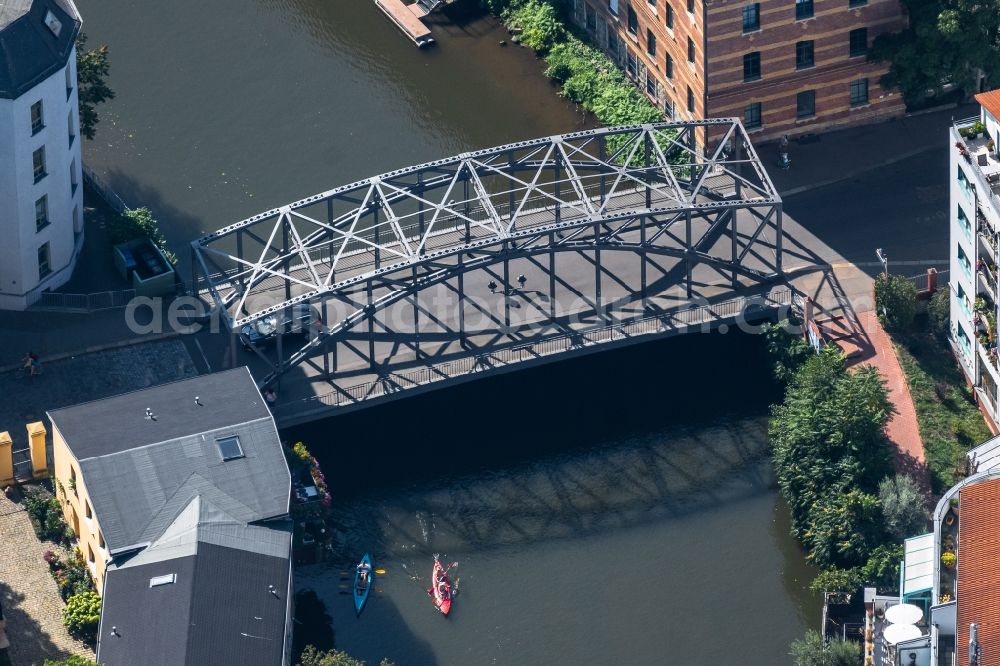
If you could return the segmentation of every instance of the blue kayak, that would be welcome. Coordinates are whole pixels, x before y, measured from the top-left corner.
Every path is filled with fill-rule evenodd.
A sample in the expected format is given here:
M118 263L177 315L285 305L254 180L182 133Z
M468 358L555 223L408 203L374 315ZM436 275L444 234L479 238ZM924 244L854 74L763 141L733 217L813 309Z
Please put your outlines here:
M356 569L353 593L354 603L357 615L360 615L367 601L373 586L374 570L371 557L369 553L366 552ZM366 580L362 581L361 572L367 566L367 575Z

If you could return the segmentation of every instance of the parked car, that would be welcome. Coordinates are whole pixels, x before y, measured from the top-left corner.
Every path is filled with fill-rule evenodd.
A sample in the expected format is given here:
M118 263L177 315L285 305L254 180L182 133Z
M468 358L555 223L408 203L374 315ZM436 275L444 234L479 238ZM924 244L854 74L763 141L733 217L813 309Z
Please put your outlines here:
M291 305L291 308L265 317L250 324L243 326L240 332L240 339L245 349L264 346L276 338L280 330L283 335L305 335L312 328L318 330L323 324L319 311L314 306L305 303Z

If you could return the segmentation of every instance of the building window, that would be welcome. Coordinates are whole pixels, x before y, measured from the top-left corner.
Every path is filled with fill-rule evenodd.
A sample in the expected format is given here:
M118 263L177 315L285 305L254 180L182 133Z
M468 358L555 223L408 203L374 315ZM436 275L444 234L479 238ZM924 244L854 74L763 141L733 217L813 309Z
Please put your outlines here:
M68 133L68 140L69 146L72 146L74 140L76 135L73 120L73 114L72 109L68 115L67 125Z
M761 116L762 103L754 102L745 107L744 112L744 124L747 129L754 129L762 127Z
M38 101L30 106L30 114L32 134L35 134L44 128L42 101Z
M34 151L32 157L34 182L36 183L46 176L45 161L45 151L44 146Z
M608 23L607 28L607 35L608 51L613 57L617 58L619 54L618 43L618 38L617 34L612 26L612 23Z
M666 118L673 121L676 117L676 113L674 101L667 99L664 104L664 110Z
M672 79L674 75L674 62L671 55L668 52L665 57L665 69L666 75L668 79Z
M586 29L592 32L596 31L596 11L593 7L588 4L585 4L585 17Z
M77 475L74 467L71 466L70 471L70 479L69 484L71 489L76 496L77 494ZM41 248L39 251L39 257L41 257ZM47 243L44 247L46 248L46 255L47 253Z
M634 79L638 77L638 58L628 49L626 49L626 73Z
M756 31L760 29L760 2L743 6L742 13L743 24L742 31L745 33Z
M867 104L869 99L868 94L868 78L853 80L850 84L850 102L851 106L857 106Z
M695 0L687 0L687 12L691 14L695 14Z
M687 39L687 46L688 62L693 63L695 62L695 45L693 40L689 36Z
M796 20L801 20L813 17L814 13L813 0L796 0L795 13Z
M671 5L666 3L665 8L665 24L668 29L672 30L674 26L674 13Z
M65 82L67 101L72 93L74 86L72 78L72 64L67 64L65 71Z
M85 499L85 515L88 520L92 520L93 518L92 510L88 500Z
M47 202L47 195L44 195L35 201L36 232L48 225L50 221L49 218Z
M48 276L51 272L49 243L45 243L39 247L37 253L39 280L40 280ZM73 483L73 488L74 494L76 494L75 483L75 472L74 470L71 480Z
M854 30L850 31L849 35L850 53L850 57L864 56L868 50L868 41L867 28L859 28Z
M687 108L690 113L695 113L695 99L694 94L691 88L687 86Z
M743 79L745 82L757 80L761 78L760 61L760 52L751 52L743 56Z
M223 461L227 461L245 457L240 442L239 437L234 435L216 440L219 451Z
M104 539L103 534L101 530L98 530L98 542L99 546L102 550L106 548L106 543Z
M648 76L646 80L646 91L652 98L656 99L658 95L658 84L656 80L652 76Z
M75 195L78 185L77 171L75 161L75 157L71 162L70 169L70 173L71 195Z
M801 41L796 43L796 69L802 69L814 67L814 43L811 39L807 41Z
M647 53L650 57L655 58L656 54L656 38L651 30L647 29Z
M91 545L88 544L87 548L88 552L88 562L92 564L96 563L95 562L95 558L93 550Z
M810 118L815 116L815 90L811 90L797 93L797 119L803 119Z
M638 25L637 20L637 16L634 10L630 5L627 9L627 29L629 33L633 35L637 35Z

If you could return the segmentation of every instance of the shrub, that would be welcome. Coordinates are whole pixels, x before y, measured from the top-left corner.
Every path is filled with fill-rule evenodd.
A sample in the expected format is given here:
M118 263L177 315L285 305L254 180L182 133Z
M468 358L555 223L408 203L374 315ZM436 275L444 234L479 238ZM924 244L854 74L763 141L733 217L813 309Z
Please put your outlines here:
M306 647L300 656L298 662L298 666L365 666L365 661L354 658L345 652L337 650L321 651L310 645ZM380 663L380 666L393 666L393 663L387 659L383 659Z
M904 551L901 542L877 547L872 553L867 562L861 569L862 576L865 583L876 586L880 590L898 590L899 584L899 573L900 563L904 556Z
M538 0L528 0L528 1L509 8L504 13L503 18L510 27L521 28L520 42L544 55L557 43L565 39L565 29L557 16L555 8L549 3Z
M856 592L865 581L861 569L857 568L842 569L834 567L817 575L810 585L812 591L818 593L828 593L841 600L848 595Z
M916 288L912 282L900 276L881 273L875 278L875 304L880 321L885 328L892 332L902 332L909 328L915 316L917 307Z
M950 292L948 288L939 288L932 296L928 304L928 318L932 332L939 337L946 337L950 328Z
M62 508L58 500L40 488L30 488L25 493L23 504L38 538L42 540L63 541L67 536L68 527L63 519Z
M148 208L143 207L127 210L124 214L112 217L108 222L107 229L110 240L114 245L143 238L148 239L162 251L171 264L177 264L177 258L167 247L166 241L159 228L158 223Z
M814 353L812 348L801 335L792 332L793 324L788 320L784 320L774 324L769 324L764 329L769 355L773 361L772 370L775 378L783 383L787 383L791 380L795 373Z
M790 652L793 658L795 666L856 666L860 663L861 655L860 645L849 641L834 640L827 643L819 632L810 629L803 638L793 641Z
M87 591L72 596L67 600L67 604L63 611L63 622L72 636L89 643L93 643L96 639L97 631L100 619L101 607L101 600L98 594L92 591Z
M898 474L882 480L879 485L879 498L887 532L898 542L925 531L928 516L924 499L915 481L908 475Z
M98 663L89 659L75 655L71 655L65 659L56 661L57 660L45 660L43 666L100 666Z

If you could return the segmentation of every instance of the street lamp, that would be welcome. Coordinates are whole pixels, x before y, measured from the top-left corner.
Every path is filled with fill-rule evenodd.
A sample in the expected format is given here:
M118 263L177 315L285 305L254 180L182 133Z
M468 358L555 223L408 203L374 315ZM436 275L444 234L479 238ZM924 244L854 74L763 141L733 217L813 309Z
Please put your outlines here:
M887 256L881 247L876 250L876 255L878 259L883 266L883 271L887 277L888 275L888 261Z

